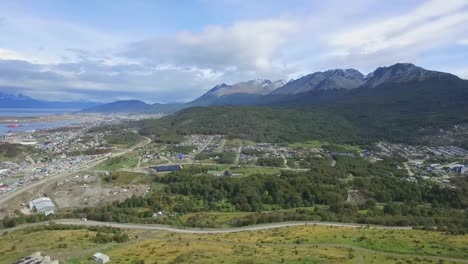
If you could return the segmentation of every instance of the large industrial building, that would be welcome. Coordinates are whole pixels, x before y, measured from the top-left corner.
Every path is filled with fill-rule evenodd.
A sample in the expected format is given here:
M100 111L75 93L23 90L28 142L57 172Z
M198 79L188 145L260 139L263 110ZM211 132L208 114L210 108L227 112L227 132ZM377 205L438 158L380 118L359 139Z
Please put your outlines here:
M154 170L156 170L156 172L166 172L177 171L182 169L184 168L180 165L163 165L159 166L153 167Z
M31 201L29 204L30 209L34 212L39 213L44 213L47 217L47 215L54 214L55 206L50 198L46 197L41 197Z

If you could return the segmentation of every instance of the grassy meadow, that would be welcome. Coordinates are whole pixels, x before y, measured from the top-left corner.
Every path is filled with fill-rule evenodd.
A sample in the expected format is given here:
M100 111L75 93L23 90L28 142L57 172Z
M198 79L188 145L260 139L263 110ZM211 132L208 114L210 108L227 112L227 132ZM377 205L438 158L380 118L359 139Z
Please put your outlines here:
M112 263L284 263L449 263L468 263L468 235L448 235L444 233L415 230L390 230L317 226L309 225L265 230L220 234L183 234L158 231L136 231L124 230L130 237L130 241L120 244L113 242L102 244L95 243L92 239L96 232L85 230L56 230L31 232L23 230L3 234L0 238L0 263L11 263L36 251L40 251L64 263L76 264L81 263L90 263L90 256L97 251L110 255Z
M129 153L121 156L109 158L96 167L96 170L109 171L114 171L125 168L131 168L135 167L138 163L139 158L139 154L136 152L131 152Z

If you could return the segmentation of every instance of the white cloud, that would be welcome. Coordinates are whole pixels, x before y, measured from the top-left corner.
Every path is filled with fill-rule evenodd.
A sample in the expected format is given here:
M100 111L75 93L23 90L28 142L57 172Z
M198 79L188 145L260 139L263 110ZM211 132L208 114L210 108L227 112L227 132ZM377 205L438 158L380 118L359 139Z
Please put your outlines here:
M234 66L239 70L249 70L263 72L268 72L279 66L277 57L282 46L286 42L288 35L293 33L297 28L297 24L290 20L267 20L236 23L230 26L210 26L199 32L180 32L174 36L154 38L133 43L122 53L127 57L148 60L159 63L187 66L192 66L219 71Z
M12 50L4 49L0 48L0 59L7 60L27 60L27 57L23 55L18 53L18 52Z
M463 79L468 80L468 67L462 67L460 68L453 68L449 71L452 73Z
M127 33L123 34L99 29L85 24L56 18L49 16L43 16L22 10L4 8L1 6L0 13L3 23L0 27L0 35L9 37L1 42L2 48L14 49L24 55L23 58L27 58L31 62L47 64L50 63L58 63L73 50L92 51L101 51L105 49L111 49L116 46L127 42L135 37Z
M314 71L332 68L356 68L362 71L370 71L380 66L402 61L418 63L421 56L429 57L443 49L452 56L445 58L444 66L463 58L454 52L447 51L451 45L467 45L468 0L435 0L415 6L416 2L398 1L401 5L390 3L387 11L384 4L367 0L348 2L330 1L304 7L296 17L293 9L284 11L289 14L254 20L237 20L227 21L222 25L213 25L187 31L167 31L166 35L156 35L149 33L150 38L104 31L90 25L84 25L71 21L65 21L52 17L39 17L23 13L17 16L7 10L0 10L0 17L7 17L0 27L0 35L10 37L0 45L0 85L22 86L28 94L47 99L60 99L68 94L74 98L109 100L132 97L149 101L177 101L193 99L220 82L231 83L257 78L280 79L296 78ZM434 58L421 66L434 69ZM466 62L457 62L461 69L466 68ZM374 9L379 4L380 10Z
M331 37L330 44L340 50L345 49L353 53L368 54L373 54L387 49L396 48L402 48L415 45L425 44L432 41L439 42L448 36L444 41L452 41L455 32L464 30L464 26L468 21L468 13L462 10L468 6L467 0L434 0L425 3L412 11L402 15L373 23L369 25L363 25L357 28L340 32Z

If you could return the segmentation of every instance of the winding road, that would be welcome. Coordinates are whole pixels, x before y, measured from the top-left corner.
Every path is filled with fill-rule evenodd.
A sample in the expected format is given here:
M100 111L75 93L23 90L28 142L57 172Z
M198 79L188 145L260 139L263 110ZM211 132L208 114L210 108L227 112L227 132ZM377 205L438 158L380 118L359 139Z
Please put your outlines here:
M87 221L76 219L61 219L52 221L57 224L70 225L101 226L125 229L145 230L152 231L164 231L177 233L196 234L219 234L240 232L249 231L256 231L263 230L286 227L314 225L321 226L343 227L352 228L370 228L377 229L400 230L411 230L411 227L391 226L364 225L347 223L327 222L301 221L281 222L277 223L261 224L239 227L218 229L214 228L184 228L172 227L168 225L152 224L119 223L113 222L104 222L87 220ZM37 223L21 225L7 230L12 231L25 228L32 226L42 225L50 222L39 222Z
M166 225L119 223L109 222L87 221L76 219L61 219L59 220L55 220L54 223L68 225L102 226L126 229L156 231L163 231L176 233L193 234L222 234L240 232L257 231L278 228L309 225L354 228L367 228L393 230L410 230L411 227L371 226L356 224L330 222L299 221L295 222L287 222L253 225L249 226L223 229L180 228L173 227ZM420 255L401 253L395 252L379 251L359 246L344 244L321 243L317 244L313 244L287 245L290 246L306 246L327 247L346 248L363 252L379 254L391 257L415 257L437 261L444 260L461 263L468 263L468 260L464 259L440 256ZM4 230L10 232L23 229L28 227L48 224L48 222L38 222L40 223L26 224ZM359 254L360 263L365 263L363 256Z

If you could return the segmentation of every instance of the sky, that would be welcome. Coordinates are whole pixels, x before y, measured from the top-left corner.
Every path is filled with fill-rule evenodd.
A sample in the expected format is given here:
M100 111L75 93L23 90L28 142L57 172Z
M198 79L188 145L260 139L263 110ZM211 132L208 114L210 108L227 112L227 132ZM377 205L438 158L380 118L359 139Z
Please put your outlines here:
M43 100L108 102L116 100L137 99L150 103L186 102L195 99L219 83L229 84L254 79L286 80L295 79L313 72L339 68L354 68L366 74L381 66L388 66L398 62L410 62L428 69L453 73L468 80L468 0L402 0L382 1L378 0L328 1L300 0L217 0L179 1L111 0L91 1L40 0L19 0L15 1L0 1L0 92L22 94Z

